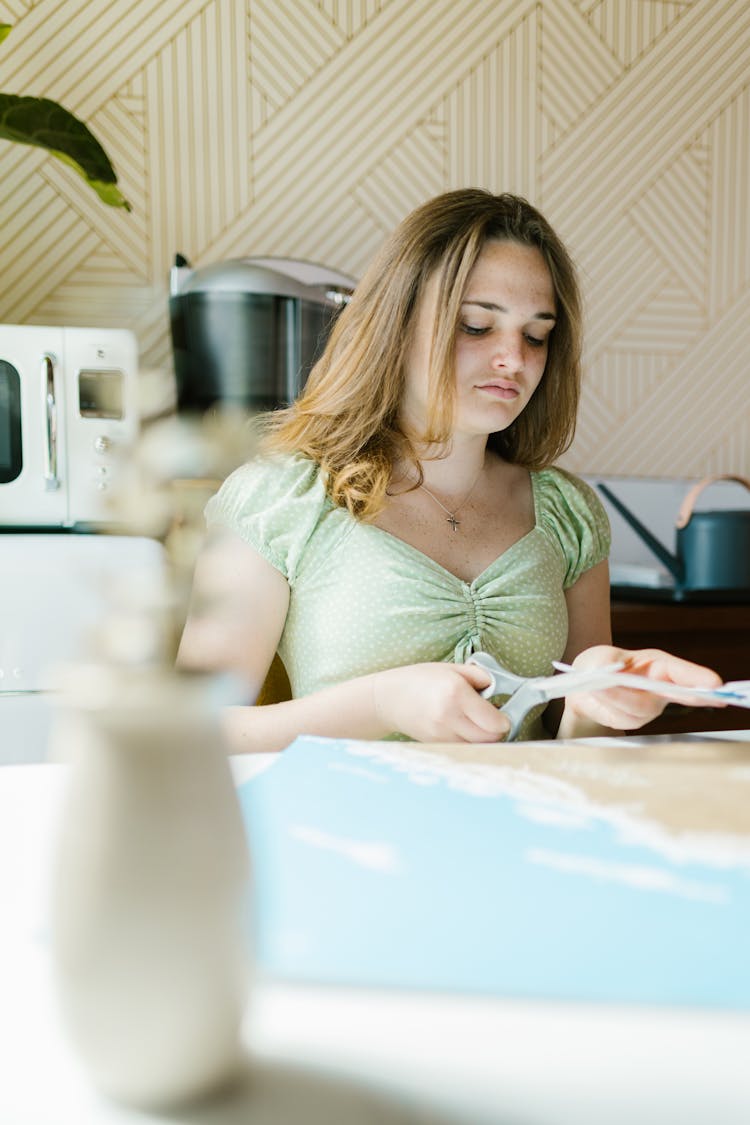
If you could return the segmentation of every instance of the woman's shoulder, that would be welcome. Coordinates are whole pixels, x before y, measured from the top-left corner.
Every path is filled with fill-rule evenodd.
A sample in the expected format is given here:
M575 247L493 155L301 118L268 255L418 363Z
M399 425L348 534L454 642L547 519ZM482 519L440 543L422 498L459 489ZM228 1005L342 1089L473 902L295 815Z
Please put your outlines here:
M604 511L603 506L592 486L578 476L564 469L554 466L531 473L536 498L542 501L543 506L553 508L560 505L573 505L577 508L583 508L597 514Z
M606 558L609 552L611 536L607 514L594 489L588 483L569 471L554 467L531 473L534 493L537 526L560 545L568 564L567 584L571 584L585 570Z
M261 456L237 468L225 481L206 507L205 516L208 527L226 527L254 547L289 579L300 554L324 511L330 506L319 464L298 454L271 454Z
M318 464L310 459L296 454L271 454L258 457L238 467L226 479L208 505L206 518L215 517L220 514L240 513L261 505L272 505L291 498L299 499L306 498L323 501L325 497L325 489Z

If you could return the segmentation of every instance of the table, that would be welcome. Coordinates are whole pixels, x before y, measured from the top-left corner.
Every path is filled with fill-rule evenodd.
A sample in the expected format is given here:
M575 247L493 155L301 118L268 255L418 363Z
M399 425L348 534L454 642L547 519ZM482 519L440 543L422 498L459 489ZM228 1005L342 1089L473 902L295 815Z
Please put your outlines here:
M463 1125L526 1122L536 1125L633 1125L679 1121L681 1125L745 1125L750 1118L750 1013L515 1001L434 993L293 985L267 980L257 982L248 1009L245 1033L249 1061L246 1080L224 1100L167 1114L139 1114L98 1098L67 1043L57 1016L45 931L51 865L67 767L49 763L4 766L0 771L0 894L5 919L0 938L0 1053L4 1072L0 1088L0 1122L17 1125L266 1125L276 1122L362 1125L454 1122ZM271 758L231 759L237 781L270 764Z

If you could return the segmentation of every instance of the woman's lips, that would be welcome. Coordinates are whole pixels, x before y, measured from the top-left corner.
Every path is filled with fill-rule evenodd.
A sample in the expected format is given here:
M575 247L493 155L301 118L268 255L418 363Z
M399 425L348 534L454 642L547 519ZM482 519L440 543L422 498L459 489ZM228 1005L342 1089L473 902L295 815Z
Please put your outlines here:
M520 393L520 389L517 384L502 381L478 385L478 389L494 398L505 400L510 400L516 398Z

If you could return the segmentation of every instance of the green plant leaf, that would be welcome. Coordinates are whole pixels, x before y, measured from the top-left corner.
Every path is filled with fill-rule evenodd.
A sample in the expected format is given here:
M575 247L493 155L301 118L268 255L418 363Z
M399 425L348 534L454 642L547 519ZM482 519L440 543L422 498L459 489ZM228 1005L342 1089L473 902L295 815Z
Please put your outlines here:
M104 150L85 124L61 106L48 99L0 93L0 138L43 148L75 169L86 181L106 204L131 210L130 206L117 187L117 177L113 167Z
M2 42L9 34L12 29L12 25L9 25L4 23L0 23L0 42Z

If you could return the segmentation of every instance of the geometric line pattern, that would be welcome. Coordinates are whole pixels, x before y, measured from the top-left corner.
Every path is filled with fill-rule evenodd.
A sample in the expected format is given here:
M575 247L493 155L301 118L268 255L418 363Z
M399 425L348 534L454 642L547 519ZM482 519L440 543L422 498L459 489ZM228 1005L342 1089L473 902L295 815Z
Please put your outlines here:
M325 64L341 47L347 37L313 0L277 0L272 4L259 3L251 5L249 19L250 80L252 88L252 124L254 133L264 126L276 110L288 102Z
M716 316L744 290L750 286L750 224L748 220L750 201L750 81L743 88L712 121L706 134L711 155L709 209L709 220L711 232L708 267L709 309L712 316Z
M388 0L319 0L319 7L342 32L347 39L353 38L362 28L372 21L387 4Z
M593 364L601 353L612 345L618 345L622 334L632 330L634 322L642 312L648 309L672 278L671 270L660 257L652 253L649 244L626 214L611 225L610 238L590 272L582 271L582 281L587 297L587 329L585 339L585 353L588 366Z
M39 0L14 28L11 39L3 47L3 90L54 97L88 121L148 60L167 46L187 23L207 7L205 0L138 0L81 0ZM113 58L119 59L119 66L113 65Z
M34 0L0 0L0 22L13 23L24 16L33 4Z
M708 217L706 203L708 196L708 172L688 149L652 184L648 186L632 208L631 217L650 244L652 252L660 257L703 309L706 304L708 250Z
M745 387L750 338L750 4L743 0L311 0L0 0L0 19L16 26L0 49L1 89L54 97L85 119L110 153L133 211L128 214L103 207L76 174L40 151L0 143L0 320L133 327L144 368L171 366L166 275L177 251L199 265L250 253L305 257L359 276L387 231L413 206L441 190L467 185L520 192L543 208L570 247L579 269L585 298L584 390L576 440L563 462L572 469L594 473L699 476L709 471L750 473L750 408Z
M532 9L483 57L461 79L444 100L447 150L447 184L453 188L474 182L494 191L512 191L533 198L536 188L536 167L540 151L538 123L540 106L534 70L539 49L540 13Z
M613 349L603 355L601 362L602 371L597 380L600 394L605 397L614 419L622 425L626 425L635 412L638 403L646 401L659 381L667 376L673 361L669 356L648 351L638 352L634 350L620 351Z
M711 442L720 444L726 431L740 422L745 426L750 425L750 399L746 393L747 367L746 357L750 350L750 319L744 313L744 307L730 306L702 338L699 358L691 348L656 385L646 399L640 401L629 415L625 443L617 430L610 435L609 443L618 448L618 472L642 474L643 458L647 459L649 471L657 475L681 475L695 472L695 451L705 449ZM727 332L737 333L739 324L738 348L727 355ZM694 400L696 408L687 412L684 408L686 396ZM653 416L659 420L659 430L654 431ZM747 305L744 296L737 305Z
M750 69L750 6L742 0L715 0L696 4L675 24L674 35L664 35L649 53L645 65L651 80L645 92L638 67L631 68L606 92L590 114L541 160L545 202L554 209L566 202L568 237L574 239L580 253L593 256L606 230L611 194L616 188L618 205L630 206L641 194L644 183L651 183L686 148L686 139L696 137L715 116L718 108L746 86ZM587 185L570 199L571 184ZM633 135L636 122L643 140L639 144Z
M582 120L590 108L614 82L622 72L622 64L600 36L570 0L561 1L544 5L542 20L542 39L545 62L541 77L542 102L545 115L549 121L554 122L558 132L565 132L576 122ZM581 57L586 58L586 66L580 66Z
M642 357L683 354L687 341L693 341L704 326L703 306L697 303L690 292L678 280L669 281L639 307L635 309L631 319L617 335L613 335L609 350L616 348Z
M237 243L253 237L274 252L299 240L307 241L330 213L331 199L344 197L361 179L365 169L376 167L394 145L434 108L436 91L454 85L486 52L494 34L496 42L534 6L531 0L512 0L485 6L465 0L432 0L428 6L405 0L391 0L389 7L341 50L328 68L314 75L297 97L278 111L269 125L254 138L253 163L254 202L207 250L212 259L225 257ZM398 54L394 62L386 63L384 49L389 44ZM351 98L351 88L358 84L364 93L362 99ZM310 177L300 177L300 168L312 168ZM285 196L279 200L278 184L285 184ZM456 51L446 51L446 43L457 43ZM387 29L378 33L387 16Z
M370 168L354 189L354 196L362 208L369 213L383 236L397 224L406 213L421 202L425 196L440 193L445 182L445 146L435 142L438 131L444 132L444 125L433 118L421 122L393 147L377 166Z
M144 72L148 126L148 165L159 172L150 189L153 206L150 239L152 273L165 279L176 252L184 253L192 262L219 235L239 212L248 206L252 194L248 171L250 160L249 88L247 82L246 15L233 0L213 0L180 30L166 47L147 62ZM215 66L217 51L221 58L221 68Z
M585 12L592 26L620 60L625 67L629 67L644 54L664 32L668 30L689 6L689 2L663 2L659 0L642 0L638 4L627 0L589 0L579 5Z

